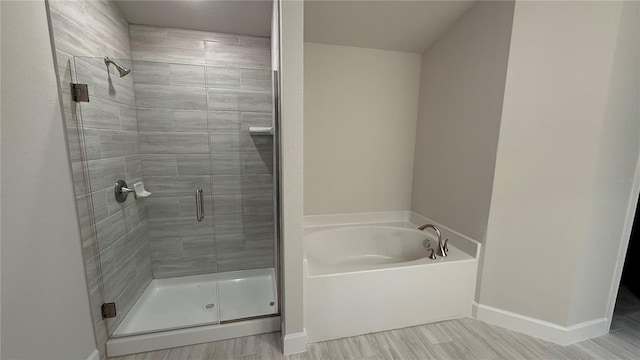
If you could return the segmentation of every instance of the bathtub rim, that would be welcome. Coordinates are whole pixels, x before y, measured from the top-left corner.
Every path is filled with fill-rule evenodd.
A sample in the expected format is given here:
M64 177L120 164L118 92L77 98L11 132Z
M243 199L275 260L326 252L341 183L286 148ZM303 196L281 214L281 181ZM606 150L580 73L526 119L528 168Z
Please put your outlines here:
M428 223L434 224L441 230L443 238L448 238L452 245L476 259L480 258L482 243L473 239L450 228L417 213L409 210L402 211L371 212L363 213L350 213L318 215L306 215L304 218L304 235L309 233L327 229L351 226L370 225L376 225L385 226L385 224L400 223L406 223L411 225L415 228L423 224ZM306 254L302 255L306 260Z
M317 215L305 216L304 236L320 231L344 228L377 226L402 228L417 230L418 224L432 223L439 227L444 238L449 238L450 245L465 254L468 258L436 262L426 258L422 258L407 262L387 264L370 268L340 268L329 271L310 271L310 263L305 250L303 250L303 261L304 277L311 277L339 276L357 273L375 272L407 267L440 266L461 262L479 262L480 256L481 244L476 241L449 228L411 211L397 211L391 212L345 214Z

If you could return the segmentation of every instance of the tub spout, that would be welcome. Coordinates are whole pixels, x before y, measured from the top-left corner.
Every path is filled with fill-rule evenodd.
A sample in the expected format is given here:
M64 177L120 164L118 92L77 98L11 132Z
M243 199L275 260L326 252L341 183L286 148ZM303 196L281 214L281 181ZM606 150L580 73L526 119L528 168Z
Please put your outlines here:
M428 228L430 228L434 230L438 238L438 242L439 254L440 256L445 257L447 256L448 248L448 239L447 239L443 242L441 233L438 227L432 224L425 224L417 228L422 231L423 231Z

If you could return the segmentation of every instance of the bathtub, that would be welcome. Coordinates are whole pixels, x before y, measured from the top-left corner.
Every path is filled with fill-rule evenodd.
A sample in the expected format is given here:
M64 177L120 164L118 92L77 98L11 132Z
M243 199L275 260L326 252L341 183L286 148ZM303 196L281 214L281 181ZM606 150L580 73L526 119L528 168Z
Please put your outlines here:
M318 224L318 220L314 218L314 226L305 227L304 254L305 329L310 342L316 342L470 316L474 297L480 244L439 225L444 237L449 239L448 257L439 257L435 260L429 259L422 242L429 238L432 248L439 248L435 234L417 230L410 214L403 221L359 223L341 223L332 216L333 224ZM414 214L413 220L428 223L427 219L417 219Z

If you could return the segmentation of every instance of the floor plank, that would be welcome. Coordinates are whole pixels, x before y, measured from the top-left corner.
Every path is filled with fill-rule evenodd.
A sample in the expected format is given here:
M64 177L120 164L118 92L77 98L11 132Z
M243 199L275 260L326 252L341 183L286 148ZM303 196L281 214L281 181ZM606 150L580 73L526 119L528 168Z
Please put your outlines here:
M459 360L534 359L584 360L599 359L640 359L640 323L626 317L617 318L618 329L610 334L584 342L565 347L553 344L525 335L513 332L472 319L461 319L317 343L309 344L307 353L285 356L280 353L279 333L266 334L165 350L113 358L113 360L180 360L184 359L277 360L351 360L360 359L375 360L379 359L408 360L444 359Z
M311 344L306 353L284 356L280 351L280 333L273 333L246 337L114 358L111 360L180 360L184 359L277 360L423 360L433 359L454 360L497 360L501 359L562 360L612 360L617 359L640 360L640 299L631 298L625 289L621 289L619 298L610 333L601 337L564 347L468 318L441 322Z

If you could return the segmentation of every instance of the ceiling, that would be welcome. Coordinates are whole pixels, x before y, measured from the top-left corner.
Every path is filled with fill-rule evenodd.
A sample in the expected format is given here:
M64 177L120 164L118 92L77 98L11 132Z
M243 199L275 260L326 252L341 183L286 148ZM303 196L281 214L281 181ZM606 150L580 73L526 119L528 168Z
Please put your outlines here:
M129 23L187 29L246 35L265 36L270 36L271 28L272 4L271 0L165 0L161 1L155 0L115 0L116 4Z
M347 1L305 0L304 11L305 41L350 46L421 53L465 13L475 1L460 1L456 0L440 1L402 1L398 0L376 1Z

